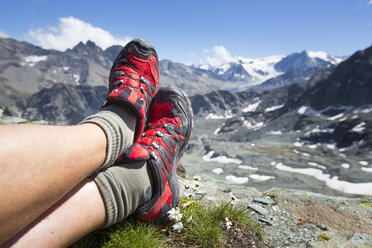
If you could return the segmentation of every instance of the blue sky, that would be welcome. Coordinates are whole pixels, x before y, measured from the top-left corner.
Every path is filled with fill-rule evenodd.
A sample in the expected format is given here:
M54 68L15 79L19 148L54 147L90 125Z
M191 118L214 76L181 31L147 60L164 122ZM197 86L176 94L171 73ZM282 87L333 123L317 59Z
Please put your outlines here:
M210 0L129 1L123 0L89 1L23 0L2 1L0 12L0 37L9 36L18 40L27 40L43 47L63 50L74 45L80 40L90 38L103 47L116 43L122 44L133 38L144 37L154 44L161 59L170 59L176 62L189 63L205 63L207 56L215 56L220 49L213 49L218 45L226 55L254 58L276 55L285 55L303 50L322 51L338 56L350 55L354 52L372 45L372 0L232 0L228 1Z

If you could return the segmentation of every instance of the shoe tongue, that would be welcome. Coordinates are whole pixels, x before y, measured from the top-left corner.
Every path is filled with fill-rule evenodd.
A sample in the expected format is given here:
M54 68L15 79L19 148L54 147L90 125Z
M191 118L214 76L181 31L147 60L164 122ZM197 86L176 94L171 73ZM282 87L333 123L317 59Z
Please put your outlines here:
M132 145L122 154L120 161L118 158L117 162L120 163L124 163L134 161L143 160L147 160L150 156L149 152L145 147L138 143L136 143Z
M163 103L157 103L153 104L152 109L151 107L150 115L148 119L149 122L154 122L166 116L170 116L169 114L173 111L174 107L173 106L170 102L167 102Z

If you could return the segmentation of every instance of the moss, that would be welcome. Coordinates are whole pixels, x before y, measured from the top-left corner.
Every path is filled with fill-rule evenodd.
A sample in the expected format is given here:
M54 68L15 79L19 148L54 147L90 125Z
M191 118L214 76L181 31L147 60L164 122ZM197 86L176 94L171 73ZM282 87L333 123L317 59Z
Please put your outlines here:
M367 207L372 207L372 203L368 202L364 203L363 203L358 206Z
M318 235L318 237L319 239L323 239L329 241L331 238L328 236L324 234L322 234Z

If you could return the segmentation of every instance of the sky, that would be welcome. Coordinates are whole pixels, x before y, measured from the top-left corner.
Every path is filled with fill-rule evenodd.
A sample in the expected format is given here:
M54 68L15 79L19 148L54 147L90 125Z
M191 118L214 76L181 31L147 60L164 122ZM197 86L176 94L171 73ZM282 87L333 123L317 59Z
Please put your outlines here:
M175 62L190 64L206 64L210 61L228 61L239 56L247 58L259 58L274 55L286 55L304 50L313 51L323 51L335 56L346 56L372 45L372 0L232 0L228 1L212 0L143 0L139 1L115 0L98 1L70 0L59 1L55 0L10 0L1 2L0 15L0 37L9 37L22 41L27 41L45 48L63 50L71 48L80 41L92 40L103 49L115 44L123 45L134 38L145 38L155 46L160 59L169 59Z

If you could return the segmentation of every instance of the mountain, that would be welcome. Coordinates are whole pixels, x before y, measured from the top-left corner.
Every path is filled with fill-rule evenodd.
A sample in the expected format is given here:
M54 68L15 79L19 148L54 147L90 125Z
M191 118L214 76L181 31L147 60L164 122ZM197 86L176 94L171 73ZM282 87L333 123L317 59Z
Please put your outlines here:
M77 85L105 86L112 63L121 49L121 46L113 46L103 50L93 42L87 40L85 44L81 42L71 49L64 51L47 50L25 42L20 42L10 38L6 39L0 38L0 106L9 105L42 89L51 87L56 83L61 83ZM199 67L185 65L167 60L160 61L160 80L163 85L175 85L183 89L190 95L201 93L206 93L216 90L227 90L237 92L249 89L263 91L293 83L302 83L312 76L317 70L337 63L341 60L321 52L305 52L292 54L286 57L282 56L273 56L256 59L238 57L236 61L213 67L204 65ZM265 82L261 88L257 85Z
M182 160L189 176L198 175L220 183L252 186L265 190L280 185L284 188L293 188L333 195L347 194L358 195L372 195L370 178L372 159L370 151L372 146L372 93L371 88L372 46L353 55L335 67L330 66L320 69L304 85L292 84L262 92L247 91L233 92L223 90L213 91L206 94L194 94L190 99L194 113L195 125L189 147ZM97 111L104 100L107 88L102 86L55 84L51 87L44 89L26 99L22 99L4 110L4 114L16 116L31 120L43 119L56 124L69 124L78 123L86 116ZM168 61L163 61L160 65L163 77L167 77L173 81L182 78L192 81L203 77L218 80L219 76L210 70L190 67ZM86 53L85 48L80 47L78 53ZM185 87L197 87L197 84Z
M225 86L224 89L235 91L248 90L262 91L269 90L290 84L297 83L299 84L304 83L315 73L320 69L329 67L333 67L342 61L342 58L334 57L323 52L318 52L304 51L300 53L294 53L287 56L273 56L257 59L252 59L239 57L238 62L233 63L231 62L216 67L204 66L199 67L211 71L223 79L234 83Z
M65 125L76 124L83 120L86 117L97 112L104 102L108 88L104 86L74 85L59 83L55 83L52 87L43 89L26 99L22 99L18 101L13 105L8 107L4 110L4 114L23 118L29 120L44 120L51 124Z
M323 52L317 52L303 51L300 53L294 53L287 56L275 65L275 70L282 72L286 72L295 69L304 69L317 67L321 68L322 67L326 67L329 65L336 65L342 61L342 59L331 56Z
M78 85L89 85L94 86L107 84L108 72L112 63L111 59L112 53L118 50L117 48L111 48L104 51L89 40L85 45L81 42L73 48L63 52L43 49L25 42L20 42L10 38L6 39L0 38L0 77L1 85L0 106L8 105L14 102L18 99L26 97L44 88L48 88L58 82L67 84Z
M191 95L197 93L206 93L212 91L216 89L222 88L225 82L211 71L209 71L184 65L185 64L175 63L169 60L161 60L159 63L159 79L162 85L175 85L184 90L187 94Z

